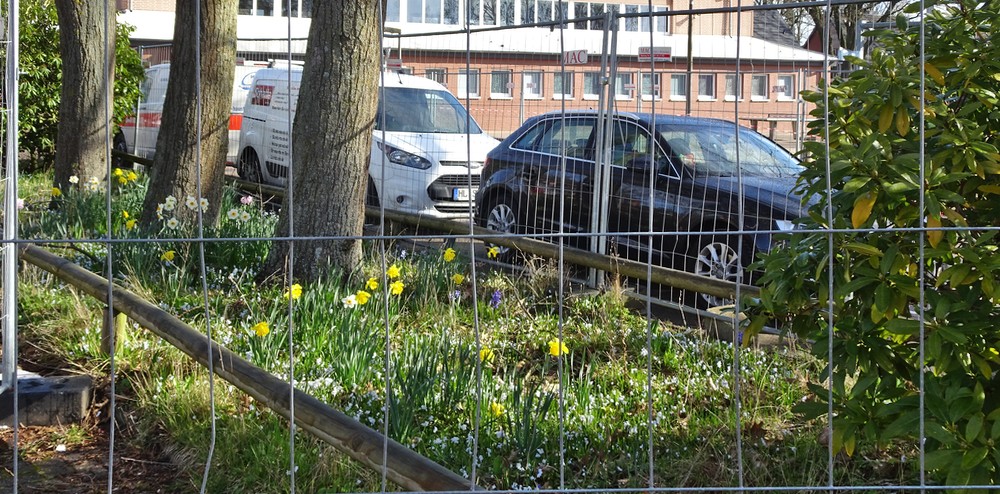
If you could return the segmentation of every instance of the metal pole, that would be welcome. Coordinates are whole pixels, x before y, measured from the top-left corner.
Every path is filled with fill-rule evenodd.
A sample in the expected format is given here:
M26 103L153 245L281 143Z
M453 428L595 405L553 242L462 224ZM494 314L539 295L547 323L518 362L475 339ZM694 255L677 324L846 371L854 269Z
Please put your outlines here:
M2 383L0 383L0 393L12 389L16 390L16 349L17 345L16 288L17 251L14 241L17 237L18 161L18 82L19 54L18 50L19 28L19 0L8 0L8 6L6 84L7 127L6 131L6 177L4 198L3 249L2 275L3 279L2 357Z
M692 109L693 87L693 6L693 0L689 0L688 26L687 47L687 96L685 104L685 115L691 115Z

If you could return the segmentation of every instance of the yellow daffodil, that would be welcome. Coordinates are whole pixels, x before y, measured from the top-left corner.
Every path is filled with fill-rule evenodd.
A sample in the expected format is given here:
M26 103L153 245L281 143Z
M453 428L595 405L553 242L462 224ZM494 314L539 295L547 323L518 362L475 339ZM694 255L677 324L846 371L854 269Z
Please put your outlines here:
M124 173L122 169L118 168L114 168L113 172L113 176L116 177L123 177Z
M403 292L404 284L400 281L396 281L391 283L389 288L390 290L390 294L395 295L399 295Z
M549 341L548 344L549 349L548 353L553 356L558 357L565 354L569 352L568 348L558 337Z
M303 291L301 285L297 284L292 284L290 290L285 292L282 296L286 299L288 299L290 295L293 300L299 299L301 296Z
M498 418L503 416L506 411L505 406L501 404L493 401L490 405L490 413L494 418Z
M358 305L364 305L368 302L372 295L373 294L363 290L359 290L355 295Z
M128 171L127 174L127 179L130 181L136 181L138 177L137 173L133 171Z
M126 185L128 182L127 178L123 176L116 178L120 185Z
M487 347L483 347L479 353L479 357L482 362L487 363L493 363L495 356L495 351Z
M457 273L453 275L451 279L452 279L453 283L457 285L462 283L464 280L464 276L461 274Z
M367 280L367 281L365 285L366 288L373 291L378 289L379 284L376 278L372 277Z
M487 252L487 257L493 259L497 257L499 253L499 248L495 246L492 246Z
M58 197L62 195L61 190L57 187L53 187L51 191L51 195L54 197Z
M263 337L269 334L270 330L269 325L266 321L262 321L253 326L253 330L258 337Z
M126 221L125 226L127 230L131 230L135 228L137 221L134 219L130 219Z
M456 257L456 251L452 248L448 248L443 252L443 257L444 261L448 262L452 262Z
M128 219L130 216L128 212L123 210L122 212L122 216L124 219Z
M400 276L401 270L395 263L387 269L386 274L389 279L395 279Z
M176 252L172 250L168 250L163 253L160 258L163 261L171 262L174 260Z

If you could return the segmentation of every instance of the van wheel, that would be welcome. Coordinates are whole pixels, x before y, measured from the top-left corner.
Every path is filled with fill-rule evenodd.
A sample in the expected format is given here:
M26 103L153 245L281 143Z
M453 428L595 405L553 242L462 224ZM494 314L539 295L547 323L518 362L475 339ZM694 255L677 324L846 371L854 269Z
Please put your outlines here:
M121 131L118 131L113 138L112 150L124 153L128 153L127 144L124 135ZM131 167L132 163L120 156L116 156L112 155L111 160L113 167L120 168Z
M238 163L237 170L239 177L246 181L256 183L263 183L259 160L256 154L253 150L247 149L241 156Z
M518 204L506 195L500 195L490 199L487 203L487 207L483 209L484 214L481 220L485 228L504 234L514 234L523 232L524 228ZM496 259L501 262L510 263L516 259L517 249L509 247L487 243L487 248L496 249Z
M380 207L380 202L377 190L373 183L371 179L369 179L367 186L365 201L365 205L377 208Z

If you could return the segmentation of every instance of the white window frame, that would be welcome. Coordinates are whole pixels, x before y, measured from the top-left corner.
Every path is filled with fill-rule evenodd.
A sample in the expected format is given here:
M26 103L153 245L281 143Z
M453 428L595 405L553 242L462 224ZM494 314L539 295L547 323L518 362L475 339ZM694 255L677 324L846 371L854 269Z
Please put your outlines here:
M561 100L570 100L574 99L575 72L571 71L557 71L553 73L553 94L552 99ZM567 93L562 92L563 89L567 87L566 81L568 81L568 88L569 92ZM560 77L564 78L562 83L558 82Z
M424 70L424 77L428 79L432 80L441 84L447 86L447 68L428 68Z
M717 78L715 73L701 73L697 74L698 86L698 101L717 101ZM711 80L710 84L705 84L706 80ZM703 92L703 89L708 89L708 92Z
M751 74L751 101L760 102L764 102L769 101L769 89L768 85L771 80L767 74ZM765 90L763 95L754 92L754 80L759 80L763 77L763 84L760 86Z
M522 90L525 99L532 100L543 99L544 95L544 72L539 70L527 70L522 72ZM529 80L529 75L535 80L536 88L528 88Z
M490 81L490 92L489 94L491 99L513 99L513 71L508 69L497 69L490 71L491 80ZM495 92L494 79L499 76L505 76L506 81L501 88L502 92Z
M662 85L661 87L662 74L658 72L655 73L643 72L640 74L639 91L641 99L645 101L661 100L662 96ZM650 80L651 84L652 94L647 93L645 88L647 87L646 80Z
M671 84L669 100L674 101L686 101L688 96L687 94L690 89L686 73L674 73L670 75ZM674 84L674 80L679 80L684 83L680 86L684 91L683 95L674 91L674 87L679 87Z
M779 75L775 77L776 81L775 85L776 87L784 85L786 91L782 92L775 91L777 101L794 101L796 92L795 89L795 76L786 74L787 75ZM780 83L785 82L785 85Z
M743 101L743 82L744 78L743 74L737 74L732 73L724 75L724 101ZM729 80L734 81L732 86L735 90L735 94L729 93L730 85Z
M459 98L480 99L480 69L459 69L457 79L458 77L458 92L457 97ZM474 84L470 84L470 76L474 80Z
M625 85L630 84L635 85L634 74L630 72L625 72L616 74L614 89L614 96L615 100L633 100L634 89L626 89Z
M600 97L601 76L599 72L585 72L584 77L583 100L598 100ZM588 89L590 89L587 83L587 79L591 77L591 76L597 79L597 85L598 93L587 93Z

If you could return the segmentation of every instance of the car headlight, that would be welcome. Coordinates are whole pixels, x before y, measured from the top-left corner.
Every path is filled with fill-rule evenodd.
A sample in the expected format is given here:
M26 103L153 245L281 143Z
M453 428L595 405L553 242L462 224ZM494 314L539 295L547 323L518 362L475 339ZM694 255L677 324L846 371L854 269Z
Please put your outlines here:
M790 231L796 228L794 221L790 220L775 220L775 224L778 231Z
M427 169L431 167L431 162L425 158L411 153L406 152L392 146L381 143L378 143L379 147L384 153L390 162L404 166L420 169Z

